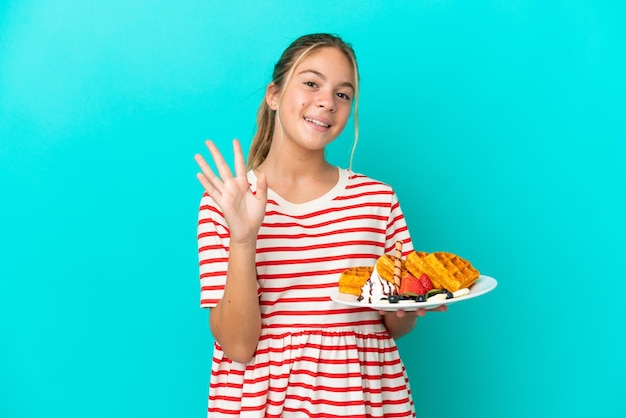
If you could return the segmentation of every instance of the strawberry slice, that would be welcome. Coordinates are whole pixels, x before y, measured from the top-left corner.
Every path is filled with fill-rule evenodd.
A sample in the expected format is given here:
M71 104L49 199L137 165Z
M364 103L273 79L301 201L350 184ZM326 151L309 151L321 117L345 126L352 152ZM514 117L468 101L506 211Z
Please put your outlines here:
M434 286L428 275L426 273L422 273L419 279L420 284L422 285L424 289L424 293L428 292L434 288Z
M401 279L401 283L399 291L400 295L410 294L417 295L422 295L426 293L426 291L423 285L419 279L410 274L405 274ZM431 289L432 287L432 283L430 283Z

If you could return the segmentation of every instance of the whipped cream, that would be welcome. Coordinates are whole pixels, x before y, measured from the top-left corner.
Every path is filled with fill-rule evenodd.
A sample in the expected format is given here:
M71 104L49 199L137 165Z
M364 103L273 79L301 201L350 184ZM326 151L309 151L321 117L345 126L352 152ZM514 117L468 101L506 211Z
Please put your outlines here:
M376 268L374 268L373 272L369 279L365 283L362 287L361 295L358 300L367 303L377 303L386 298L394 293L394 285L380 276L378 273Z

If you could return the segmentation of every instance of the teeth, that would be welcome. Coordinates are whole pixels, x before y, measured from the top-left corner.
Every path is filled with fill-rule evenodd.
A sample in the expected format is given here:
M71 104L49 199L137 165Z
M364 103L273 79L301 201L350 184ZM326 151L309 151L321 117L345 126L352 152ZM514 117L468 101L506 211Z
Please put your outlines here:
M328 127L331 126L320 121L313 119L305 118L306 121L310 122L322 127Z

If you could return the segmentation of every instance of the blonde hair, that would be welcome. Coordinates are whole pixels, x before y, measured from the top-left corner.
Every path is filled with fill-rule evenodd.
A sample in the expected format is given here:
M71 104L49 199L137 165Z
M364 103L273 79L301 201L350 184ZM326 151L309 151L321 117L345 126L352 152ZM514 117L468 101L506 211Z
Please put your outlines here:
M342 52L353 66L355 81L355 88L353 101L354 107L353 119L354 123L354 139L350 157L350 169L352 166L352 162L358 140L358 107L359 73L355 54L351 45L345 42L339 36L323 33L302 36L295 40L287 47L274 67L272 78L272 83L282 94L284 86L289 83L298 64L314 50L324 47L331 47L336 48ZM275 128L275 111L270 108L264 97L257 112L257 130L251 144L248 156L248 169L253 169L259 166L265 159L269 152Z

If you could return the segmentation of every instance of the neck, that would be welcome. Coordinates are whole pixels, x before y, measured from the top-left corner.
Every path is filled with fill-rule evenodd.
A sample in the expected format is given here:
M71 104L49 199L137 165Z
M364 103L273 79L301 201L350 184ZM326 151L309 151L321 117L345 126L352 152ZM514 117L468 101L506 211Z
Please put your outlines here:
M294 157L284 151L280 158L276 158L269 154L267 158L256 170L265 174L269 188L286 200L293 203L306 203L322 196L334 187L338 180L339 173L337 169L326 161L322 153L321 157L304 159Z
M323 149L315 151L299 152L296 150L290 150L272 147L263 163L258 166L257 170L266 174L271 183L271 178L278 179L286 179L321 178L336 172L336 168L329 163L325 158Z

